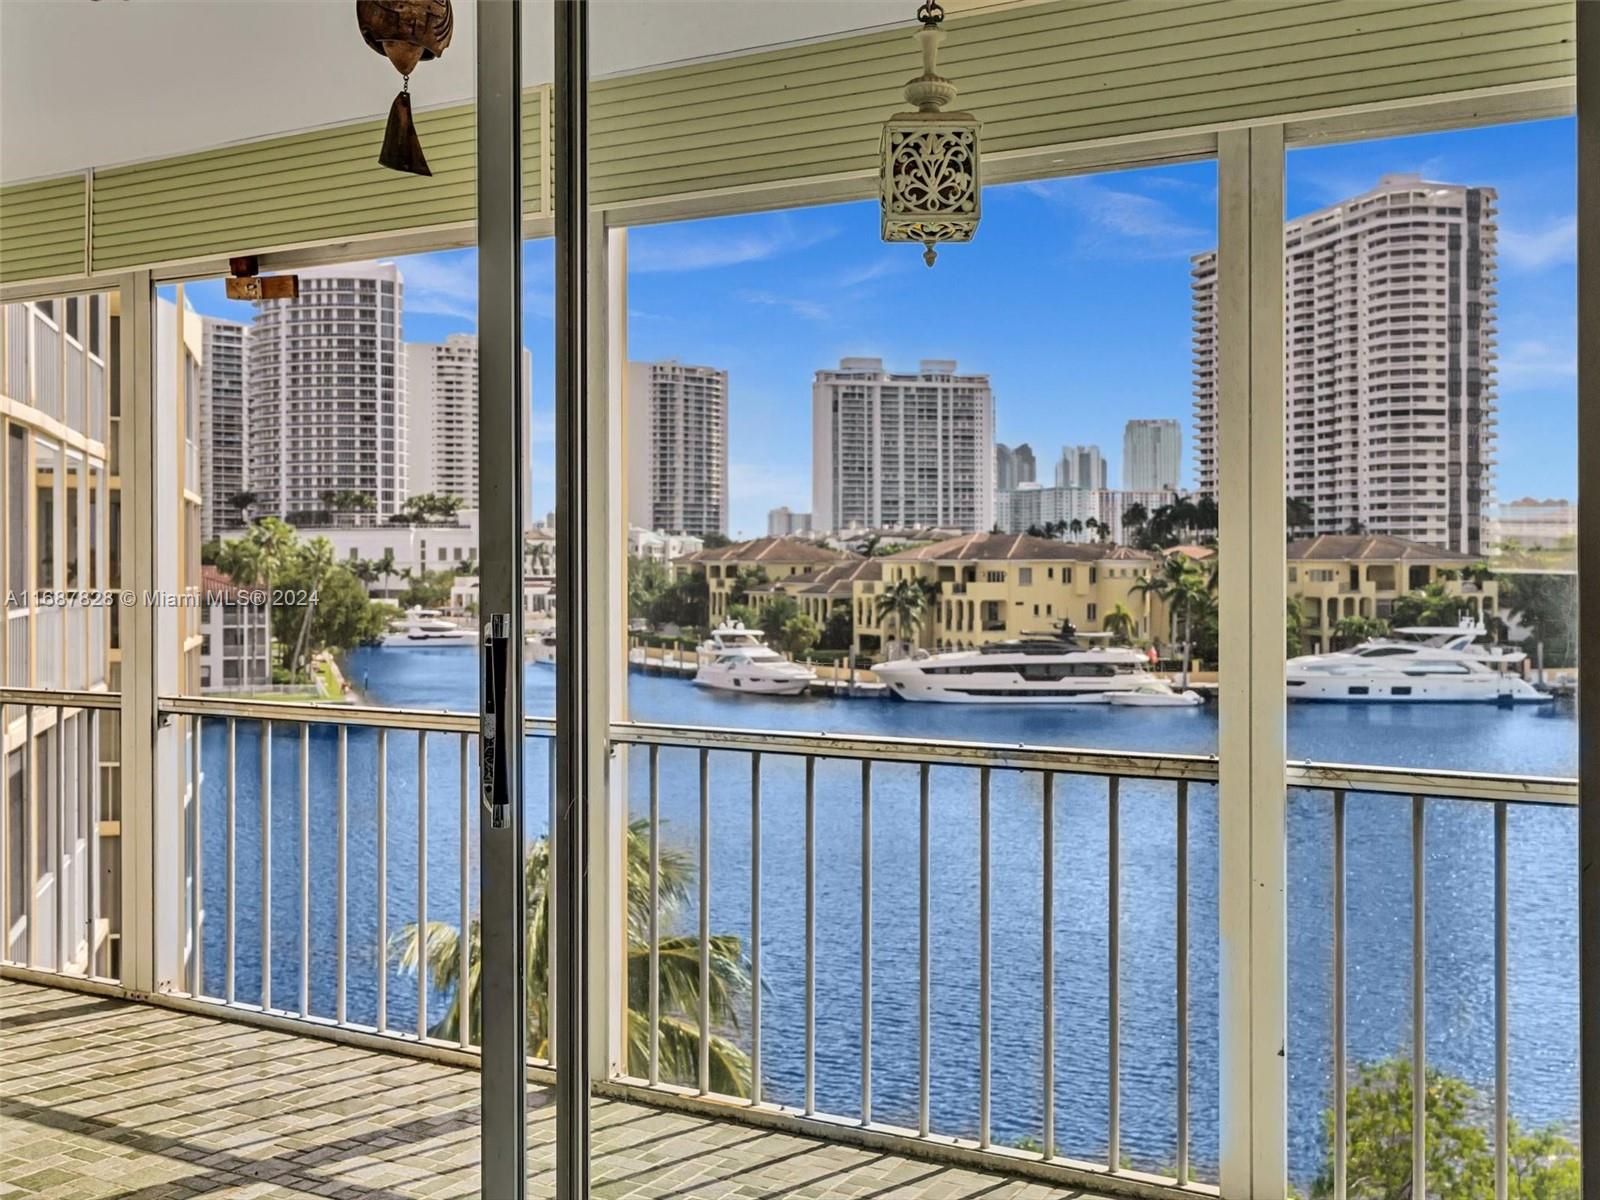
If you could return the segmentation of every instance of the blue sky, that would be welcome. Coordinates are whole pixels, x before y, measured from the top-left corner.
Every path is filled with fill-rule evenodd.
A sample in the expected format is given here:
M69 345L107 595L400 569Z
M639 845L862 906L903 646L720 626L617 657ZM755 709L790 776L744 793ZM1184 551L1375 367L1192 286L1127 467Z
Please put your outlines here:
M1098 442L1118 479L1123 424L1130 418L1173 417L1188 425L1190 391L1188 255L1216 245L1216 167L1204 162L985 189L982 225L972 245L945 247L931 271L922 264L919 247L881 244L874 202L640 228L630 233L629 350L633 359L676 358L729 370L731 531L762 534L769 507L810 508L810 384L813 372L852 355L882 356L892 368L912 368L920 358L952 358L993 378L998 440L1032 443L1045 478L1062 443ZM1573 496L1576 475L1575 124L1561 120L1290 151L1286 208L1294 216L1366 190L1384 173L1412 171L1434 180L1493 187L1499 191L1499 496ZM534 506L541 514L553 504L552 257L546 240L525 249L525 331L533 354ZM402 259L407 340L430 340L475 327L475 251L463 250ZM188 288L197 310L248 319L249 307L225 301L219 281Z

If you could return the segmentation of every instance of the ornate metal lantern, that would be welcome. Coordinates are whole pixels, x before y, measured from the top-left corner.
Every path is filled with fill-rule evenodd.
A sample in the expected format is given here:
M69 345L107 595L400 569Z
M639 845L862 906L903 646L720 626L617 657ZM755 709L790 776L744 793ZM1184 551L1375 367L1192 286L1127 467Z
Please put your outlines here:
M941 111L958 94L955 84L937 74L937 52L944 35L940 27L944 14L938 0L924 0L917 12L923 27L915 34L923 57L923 73L907 82L903 94L917 111L897 113L885 122L881 142L881 179L882 239L889 242L920 242L925 246L924 261L933 266L938 242L970 242L979 223L981 206L979 141L981 124L971 113Z
M379 164L394 170L432 176L413 124L409 95L409 76L418 64L440 56L450 42L453 30L452 0L356 0L357 23L364 40L375 51L385 55L403 78L402 90L391 106L384 142L379 157Z

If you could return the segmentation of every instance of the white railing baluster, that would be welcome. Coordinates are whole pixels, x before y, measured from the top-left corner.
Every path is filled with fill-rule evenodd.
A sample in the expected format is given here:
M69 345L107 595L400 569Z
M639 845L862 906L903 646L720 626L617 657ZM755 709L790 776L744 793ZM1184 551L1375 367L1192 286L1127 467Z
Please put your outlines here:
M375 887L377 900L376 939L377 963L375 1025L380 1034L387 1031L387 997L389 966L389 954L387 942L387 741L388 729L380 728L377 733L375 799L376 819L376 874Z
M28 832L26 849L28 888L23 903L26 920L27 966L39 967L37 900L39 880L37 867L38 859L38 843L41 833L37 816L39 809L38 797L37 748L35 737L34 705L24 705L24 757L26 784L25 821Z
M299 907L299 1012L302 1018L310 1014L310 893L309 746L309 724L302 722L299 729L298 764L299 786L299 866L300 884Z
M416 926L418 932L417 1001L416 1035L419 1040L427 1038L427 986L426 951L428 943L427 900L428 820L428 733L420 730L417 741L417 899Z
M470 933L470 837L471 811L469 801L469 766L470 754L469 735L462 732L459 736L459 885L457 989L458 1029L458 1043L463 1050L470 1045L471 1021L469 999Z
M547 763L547 871L545 883L546 933L546 1063L553 1068L557 1065L555 1026L557 1012L556 977L558 914L559 897L556 892L555 866L557 851L556 833L557 823L557 759L553 741L546 741Z
M225 944L225 979L224 1000L231 1005L236 999L236 779L236 718L229 717L226 728L226 849Z
M1054 775L1046 771L1042 776L1041 812L1042 816L1041 845L1041 933L1042 1017L1041 1040L1042 1090L1042 1155L1047 1160L1055 1156L1055 1033L1054 960L1055 950L1054 927Z
M260 834L261 900L261 972L260 1003L263 1011L271 1011L272 987L272 879L272 747L273 725L271 721L263 721L260 726L258 773L261 788L259 800L261 830Z
M871 1124L872 1096L872 844L871 822L872 810L871 759L864 759L861 764L861 819L860 842L861 868L860 902L861 906L860 929L861 944L860 949L860 1120L863 1125Z
M202 784L203 775L202 732L202 717L195 716L190 719L191 737L191 861L192 877L190 995L196 997L202 995L203 979L203 946L202 941L203 883Z
M1120 778L1112 775L1108 780L1108 904L1107 908L1108 956L1108 1165L1112 1172L1120 1170L1120 848Z
M98 918L100 907L99 875L101 856L99 829L101 807L99 733L99 709L86 709L85 714L85 736L87 740L88 777L84 782L89 789L88 828L85 832L88 864L86 882L86 955L85 972L88 977L99 977L97 948ZM3 709L0 709L0 738L5 728Z
M1348 1152L1347 1053L1347 1018L1345 852L1346 793L1336 789L1333 794L1333 867L1332 892L1333 942L1332 989L1333 1041L1334 1181L1333 1200L1345 1200L1347 1189Z
M659 925L660 903L660 784L659 769L660 747L652 745L649 749L649 891L648 1072L648 1080L651 1085L659 1084L660 962L660 934Z
M348 728L342 725L338 729L336 776L336 985L335 1018L339 1025L347 1023L347 988L348 974L347 951L348 867Z
M698 940L699 970L698 1025L699 1034L697 1076L698 1092L703 1095L709 1093L711 1023L710 1008L710 879L711 869L710 836L711 811L710 796L709 750L701 750L699 757L699 851Z
M815 987L816 847L815 824L815 757L808 755L805 759L805 914L804 1080L804 1114L808 1116L815 1114L815 1048L816 1036Z
M1177 1158L1175 1171L1177 1184L1184 1187L1189 1181L1190 1117L1189 1106L1189 913L1188 782L1180 780L1176 786L1176 881L1176 929L1177 1083Z
M1508 922L1507 802L1495 801L1494 826L1495 852L1495 1083L1494 1110L1495 1145L1495 1200L1508 1200L1509 1111Z
M67 899L70 852L68 842L66 820L67 794L65 767L65 706L55 707L55 731L54 748L55 760L54 781L55 796L51 808L55 833L55 844L52 860L54 871L55 942L54 967L57 972L67 971L69 955L68 942Z
M931 1063L931 941L930 766L924 762L919 769L919 985L918 1008L919 1045L918 1049L919 1065L918 1132L921 1137L930 1135Z
M1424 799L1420 794L1412 797L1412 873L1413 895L1412 995L1412 1091L1412 1196L1426 1197L1426 1098L1425 913L1425 822Z
M751 991L751 1104L761 1104L761 985L761 753L756 752L751 755L751 928L750 939Z
M979 1119L978 1141L980 1149L988 1149L991 1139L991 814L991 772L989 767L981 767L979 775L980 860L979 885Z

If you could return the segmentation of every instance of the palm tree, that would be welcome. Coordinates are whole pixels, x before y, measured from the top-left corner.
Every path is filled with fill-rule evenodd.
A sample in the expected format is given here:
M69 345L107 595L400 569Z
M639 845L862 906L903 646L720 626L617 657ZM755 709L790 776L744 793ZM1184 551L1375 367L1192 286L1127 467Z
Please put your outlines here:
M918 577L900 579L877 596L875 603L875 616L880 623L893 620L896 639L907 644L920 627L927 609L937 601L937 585L933 581Z
M263 590L266 594L266 622L270 640L273 625L272 594L273 579L280 578L298 554L297 536L292 527L277 518L265 517L252 526L246 536L227 544L218 565L238 583L248 588Z
M460 983L460 929L446 922L429 922L422 940L413 921L392 937L389 952L403 972L414 975L423 961L433 989L452 995L446 1011L430 1029L430 1035L452 1041L460 1037L461 1004L465 996L473 1032L482 1030L481 924L475 917L468 926L468 976L464 990ZM699 1049L699 942L696 936L661 934L658 945L659 974L657 1039L662 1073L666 1078L688 1081L697 1076ZM649 823L641 819L629 824L626 852L627 896L628 1057L630 1074L642 1077L648 1073L649 1034ZM548 1059L553 1030L549 1010L549 881L551 864L548 839L538 839L529 846L524 869L526 908L526 987L524 1000L530 1054ZM740 937L720 933L710 939L709 1005L713 1027L735 1031L750 985ZM662 846L658 860L659 927L667 930L689 897L695 881L691 856ZM749 1095L752 1066L741 1048L731 1038L712 1032L709 1049L711 1091L729 1095Z
M1070 523L1069 528L1075 541L1080 538L1084 531L1084 522L1080 519L1075 518Z
M1188 688L1192 640L1193 613L1197 604L1203 605L1209 600L1216 581L1182 554L1168 554L1160 571L1138 579L1130 590L1147 597L1153 595L1169 604L1169 618L1175 618L1181 611L1183 634L1182 638L1183 654L1180 670L1180 686Z
M1334 644L1338 648L1347 647L1388 633L1388 625L1381 620L1365 616L1354 615L1343 618L1336 623L1331 631Z
M249 491L241 491L229 497L228 504L239 512L241 519L248 523L249 519L249 509L255 506L259 499L256 493Z
M1116 642L1126 644L1133 640L1137 625L1135 616L1119 603L1104 616L1102 629L1111 634Z

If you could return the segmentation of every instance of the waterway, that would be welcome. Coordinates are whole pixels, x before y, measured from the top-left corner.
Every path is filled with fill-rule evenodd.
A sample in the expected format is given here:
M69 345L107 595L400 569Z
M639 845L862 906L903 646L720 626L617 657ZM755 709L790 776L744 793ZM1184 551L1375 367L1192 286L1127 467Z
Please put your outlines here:
M853 699L767 699L707 692L681 680L632 675L629 701L634 718L692 724L1194 753L1216 750L1215 710L970 707ZM1176 1123L1175 788L1126 780L1120 789L1120 1026L1122 1150L1127 1162L1159 1169L1173 1161ZM1511 1106L1523 1124L1572 1123L1577 1107L1575 812L1517 807L1509 814ZM1057 1140L1062 1154L1103 1159L1107 1143L1108 796L1104 780L1056 777L1054 900ZM1493 1083L1493 806L1430 800L1425 807L1426 1046L1430 1063L1486 1089ZM995 771L992 782L992 1123L998 1141L1038 1140L1042 1106L1042 781L1038 775ZM1576 772L1576 723L1570 708L1291 706L1290 758L1548 775ZM978 1128L978 773L943 767L932 772L932 1127L968 1137ZM1348 1038L1353 1062L1409 1053L1411 1036L1411 803L1405 797L1351 796L1347 804ZM874 1119L915 1126L918 1095L918 781L916 768L881 764L872 771L872 1108ZM1331 1075L1331 805L1325 794L1293 793L1289 813L1289 1074L1292 1177L1304 1183L1322 1166ZM843 1116L860 1112L861 767L825 761L817 766L817 1105ZM762 761L762 1060L765 1097L797 1105L804 1093L804 844L802 764L770 754ZM417 737L391 732L388 745L386 920L391 935L418 913L418 844L425 845L427 917L456 924L461 910L459 738L429 736L426 811L419 813ZM1190 1075L1193 1158L1202 1177L1214 1171L1217 1149L1217 832L1215 788L1195 785L1189 793ZM349 735L348 1015L374 1021L378 981L376 735L358 730ZM309 737L310 997L314 1014L333 1016L336 990L336 734L321 728ZM300 826L297 737L280 728L272 745L272 993L276 1007L298 1004L300 951ZM374 704L461 711L476 707L475 659L470 647L365 649L350 656L346 672ZM750 924L750 766L746 755L712 754L711 929L747 937ZM241 723L237 737L236 994L249 1002L261 994L259 731ZM226 809L223 723L209 722L204 736L203 883L209 915L225 909ZM699 822L697 754L669 749L661 753L663 843L695 857ZM530 837L547 829L547 747L530 738L525 796ZM387 965L390 1025L416 1027L416 982ZM206 990L220 991L224 965L223 921L206 920ZM536 665L526 671L529 712L553 712L554 672ZM630 798L636 817L647 811L646 758L630 759ZM692 932L698 919L692 898L673 923ZM469 858L468 910L476 906L476 862ZM429 1014L440 1013L449 996L430 991Z

